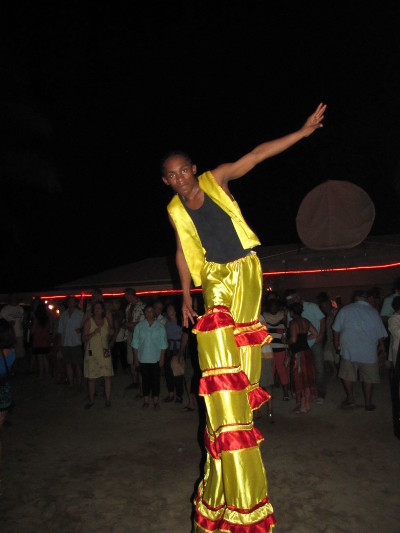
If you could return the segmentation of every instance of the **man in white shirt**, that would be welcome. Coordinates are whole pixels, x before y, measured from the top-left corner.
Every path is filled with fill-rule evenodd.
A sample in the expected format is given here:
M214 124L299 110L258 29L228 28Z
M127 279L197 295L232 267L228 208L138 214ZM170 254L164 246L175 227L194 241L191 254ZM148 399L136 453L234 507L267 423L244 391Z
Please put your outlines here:
M78 388L82 383L82 376L83 356L81 334L81 328L82 320L84 315L82 311L77 308L77 300L73 297L69 297L67 303L67 308L60 316L58 324L58 334L61 335L61 350L66 367L68 382L71 387L73 384L75 371Z

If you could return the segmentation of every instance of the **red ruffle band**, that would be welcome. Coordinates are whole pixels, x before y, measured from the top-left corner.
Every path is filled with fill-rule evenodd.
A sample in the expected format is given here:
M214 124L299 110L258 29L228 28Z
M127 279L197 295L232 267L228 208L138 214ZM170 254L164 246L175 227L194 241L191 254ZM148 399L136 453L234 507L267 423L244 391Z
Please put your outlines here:
M246 375L243 371L238 372L214 375L204 377L200 379L199 395L206 395L211 394L214 392L225 390L238 391L244 390L249 385L249 381Z
M244 525L242 524L234 524L228 521L223 518L216 521L210 520L199 513L196 508L196 513L195 520L199 526L206 530L213 531L225 530L234 533L265 533L269 531L272 526L275 526L276 520L273 514L269 515L262 520L256 523ZM268 503L268 502L268 501L262 504Z
M205 447L213 458L217 460L220 459L220 453L224 451L235 451L249 448L257 446L263 439L261 432L257 428L253 427L252 429L235 431L229 431L221 433L214 441L210 439L206 430L204 437L205 441Z
M251 408L254 410L259 408L270 399L271 396L263 389L261 387L257 387L257 388L250 391L249 392L248 397Z
M238 347L247 346L261 345L272 341L272 336L268 332L264 326L260 323L259 328L255 329L254 328L248 331L242 331L235 334L235 342Z
M228 307L222 306L215 306L208 309L205 315L201 316L197 321L196 326L193 330L193 332L205 332L212 331L219 328L230 327L235 327L235 323Z

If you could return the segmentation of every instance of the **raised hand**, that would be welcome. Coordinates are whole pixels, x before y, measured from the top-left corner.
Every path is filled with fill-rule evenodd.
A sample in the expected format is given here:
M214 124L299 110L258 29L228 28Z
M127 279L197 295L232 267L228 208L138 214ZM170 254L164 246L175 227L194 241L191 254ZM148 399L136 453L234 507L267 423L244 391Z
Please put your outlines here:
M308 117L305 123L302 128L303 136L307 137L313 133L317 129L323 127L323 123L322 122L324 118L324 113L328 105L320 103L314 113Z

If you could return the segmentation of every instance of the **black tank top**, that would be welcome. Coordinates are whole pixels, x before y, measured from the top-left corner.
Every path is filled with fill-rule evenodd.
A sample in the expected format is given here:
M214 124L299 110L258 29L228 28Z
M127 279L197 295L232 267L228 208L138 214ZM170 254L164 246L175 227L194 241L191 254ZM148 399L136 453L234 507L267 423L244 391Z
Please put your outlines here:
M227 263L245 256L249 252L243 248L229 215L222 210L218 205L214 203L208 195L204 193L204 200L203 204L199 209L195 210L188 208L182 200L182 202L193 221L198 233L203 247L206 251L206 260L217 263Z
M294 353L305 351L309 349L308 341L307 340L308 334L307 332L305 333L298 333L297 335L297 339L295 343L290 344L290 348L293 354Z

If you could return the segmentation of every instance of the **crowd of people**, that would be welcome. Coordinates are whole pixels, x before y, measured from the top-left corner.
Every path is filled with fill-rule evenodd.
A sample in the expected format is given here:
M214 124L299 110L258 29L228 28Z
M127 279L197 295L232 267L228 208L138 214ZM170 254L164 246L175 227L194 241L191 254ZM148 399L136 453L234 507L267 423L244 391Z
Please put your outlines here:
M161 402L182 404L186 397L185 411L195 411L198 407L201 372L198 361L196 336L192 331L196 324L183 325L178 301L171 298L143 301L132 288L127 288L123 299L104 300L101 290L93 288L91 299L84 301L71 296L67 298L58 313L37 297L30 308L21 307L13 294L0 311L0 429L12 404L10 381L13 374L36 374L39 379L52 379L71 388L87 392L86 410L95 403L96 381L100 381L104 390L105 407L111 407L112 376L118 371L127 376L126 390L133 389L145 409L152 405L157 411L160 407L161 379L165 380L167 393ZM342 406L347 409L356 406L354 384L361 381L366 411L374 411L373 388L380 380L381 367L386 367L390 374L396 435L400 438L399 410L400 342L400 278L395 282L392 294L381 300L378 287L355 291L351 302L343 305L340 298L333 298L325 292L317 293L313 302L303 299L299 290L289 290L282 294L272 291L264 291L260 319L272 337L272 341L263 345L260 385L272 398L258 411L258 417L266 415L270 423L274 421L273 402L295 400L294 414L307 414L314 404L324 404L327 377L341 380L345 395ZM194 299L193 306L202 314L202 301L200 293Z
M124 298L105 300L100 289L93 288L90 300L79 300L72 296L67 298L59 310L49 308L41 298L34 299L30 309L19 305L14 295L10 295L9 302L0 311L1 317L13 326L14 336L15 372L36 373L40 379L52 376L58 383L82 390L87 385L88 401L84 407L89 408L94 404L96 379L104 384L105 406L111 406L111 378L117 370L127 375L127 390L134 389L146 408L152 392L154 407L159 408L158 398L161 379L165 379L167 394L163 401L182 404L186 396L185 410L195 410L201 372L198 365L196 336L192 332L194 323L184 328L177 299L168 298L146 301L138 298L133 288L126 288ZM326 394L326 376L341 378L345 393L344 406L353 406L355 402L353 388L358 380L362 382L366 410L372 411L376 408L372 402L373 385L379 383L379 365L385 363L395 380L399 375L397 356L400 339L400 281L396 280L392 294L381 301L378 287L355 291L351 302L346 305L324 292L317 294L313 302L304 300L298 290L289 290L282 294L272 291L264 291L260 320L267 328L272 337L272 342L263 345L260 385L272 396L264 408L269 419L273 423L273 389L281 388L283 401L296 400L295 413L308 413L313 403L323 404ZM201 314L200 294L194 304Z

